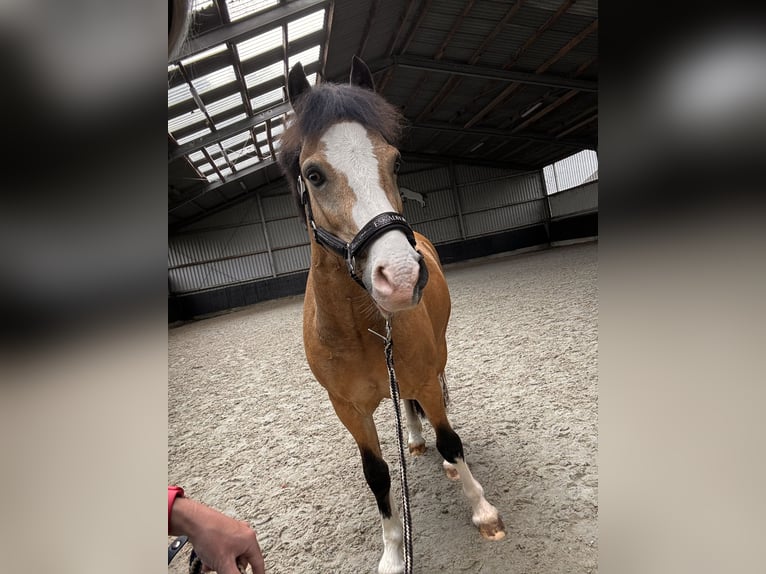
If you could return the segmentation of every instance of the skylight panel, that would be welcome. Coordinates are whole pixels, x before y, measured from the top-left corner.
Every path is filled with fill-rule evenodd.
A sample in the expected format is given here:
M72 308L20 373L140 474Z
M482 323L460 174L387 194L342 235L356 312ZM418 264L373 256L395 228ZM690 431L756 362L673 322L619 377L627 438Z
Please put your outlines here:
M210 154L216 167L220 168L224 166L228 165L228 163L225 157L221 154L220 149L218 151L218 155L214 156L212 153Z
M222 128L235 123L244 119L247 117L245 113L243 113L223 121L216 121L215 124L217 129L222 129Z
M168 105L169 107L176 104L188 99L192 97L189 85L187 83L183 83L178 86L168 89Z
M281 60L245 76L245 82L248 88L251 88L272 79L282 76L284 73L284 64Z
M193 162L197 162L205 158L203 153L199 151L196 151L188 155L189 160Z
M210 134L210 129L207 127L201 130L184 137L176 140L179 145L186 143L204 135Z
M260 95L255 98L251 99L251 103L253 110L256 110L277 102L282 101L283 97L283 88L280 87Z
M320 46L317 45L288 58L288 61L290 70L296 63L301 62L304 67L311 63L318 61L320 53Z
M199 53L192 55L180 61L185 66L202 60L213 55L226 51L227 47L226 44L219 44L219 45Z
M222 141L221 143L224 148L228 150L228 149L236 146L250 139L250 134L249 130Z
M240 60L243 61L254 57L275 48L282 46L282 29L278 27L244 41L236 45Z
M232 22L262 11L279 4L279 0L226 0L229 15Z
M213 6L214 3L213 0L194 0L192 7L192 11L195 12L206 9L207 8Z
M322 9L317 12L308 15L288 23L287 28L288 41L291 42L303 37L323 28L324 24L325 9Z
M205 149L210 157L215 161L217 156L219 160L222 155L221 150L217 142L206 147ZM221 165L219 164L216 162L217 165Z
M171 133L183 128L193 125L193 124L205 121L205 116L199 108L197 108L190 112L169 120L168 123L168 129Z
M237 169L240 170L245 168L256 164L261 160L256 156L252 156L247 158L240 162L235 164Z
M221 69L201 77L192 80L192 85L194 86L198 93L203 93L227 84L236 80L236 77L233 66L228 66Z
M284 126L281 124L277 125L272 125L271 134L275 137L280 134L284 131Z
M235 154L230 154L230 158L234 164L237 169L241 168L243 163L247 162L247 166L258 161L256 149L253 144L250 144ZM251 158L255 158L255 161L251 161Z
M204 175L206 175L214 170L213 166L209 163L205 163L195 167Z
M211 117L236 107L242 105L243 101L240 93L238 92L229 96L206 105L206 108Z

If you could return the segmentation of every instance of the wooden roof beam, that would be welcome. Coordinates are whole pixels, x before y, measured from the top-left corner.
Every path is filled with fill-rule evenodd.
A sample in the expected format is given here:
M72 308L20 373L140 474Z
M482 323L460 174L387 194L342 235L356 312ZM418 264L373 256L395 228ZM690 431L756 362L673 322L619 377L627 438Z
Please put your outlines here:
M535 74L542 74L549 68L585 39L585 38L598 29L598 19L596 19L576 36L573 38L552 57L535 70ZM513 84L506 88L463 126L467 129L471 127L482 119L509 96L518 89L520 84Z
M518 0L509 10L493 29L491 33L485 38L480 46L474 52L468 62L468 65L473 66L479 59L483 53L495 38L516 14L523 4L525 0ZM462 81L462 78L456 78L452 77L444 84L440 90L417 117L415 121L422 121L429 114L457 88Z

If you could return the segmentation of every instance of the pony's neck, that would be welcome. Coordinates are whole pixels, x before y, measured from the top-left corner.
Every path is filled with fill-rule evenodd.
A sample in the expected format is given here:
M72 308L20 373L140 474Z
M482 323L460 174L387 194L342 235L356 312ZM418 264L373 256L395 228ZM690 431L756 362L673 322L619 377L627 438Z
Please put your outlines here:
M368 328L380 328L384 321L368 293L351 278L344 261L340 257L311 241L311 266L310 270L312 295L316 306L316 319L321 329L346 331L357 330L366 332Z

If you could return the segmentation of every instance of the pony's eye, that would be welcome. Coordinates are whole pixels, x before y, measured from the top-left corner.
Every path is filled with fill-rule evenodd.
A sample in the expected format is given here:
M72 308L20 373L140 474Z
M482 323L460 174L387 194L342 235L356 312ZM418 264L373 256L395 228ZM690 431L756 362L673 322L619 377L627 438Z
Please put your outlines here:
M398 157L395 161L394 166L394 173L397 174L398 174L401 167L401 161Z
M322 173L318 169L314 168L309 168L311 169L307 170L306 177L314 186L319 186L324 183L325 179Z

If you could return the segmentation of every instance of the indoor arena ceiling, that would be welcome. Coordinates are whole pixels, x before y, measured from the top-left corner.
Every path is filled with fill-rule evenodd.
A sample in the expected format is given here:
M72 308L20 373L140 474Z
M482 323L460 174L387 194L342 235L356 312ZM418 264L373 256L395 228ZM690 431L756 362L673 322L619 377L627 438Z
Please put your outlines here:
M253 191L282 177L274 158L289 110L284 87L287 70L300 60L311 81L346 82L353 54L363 57L374 74L378 91L403 112L409 123L402 147L405 171L407 160L446 162L453 160L526 171L538 169L581 150L597 148L598 0L467 0L195 0L191 38L168 68L169 225L173 229L243 200Z

